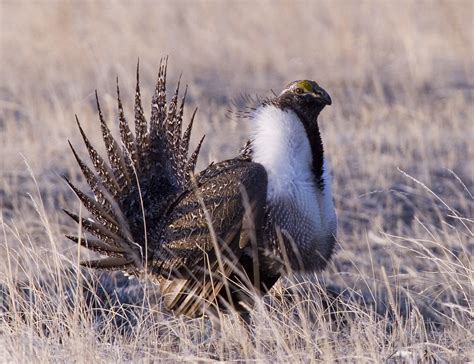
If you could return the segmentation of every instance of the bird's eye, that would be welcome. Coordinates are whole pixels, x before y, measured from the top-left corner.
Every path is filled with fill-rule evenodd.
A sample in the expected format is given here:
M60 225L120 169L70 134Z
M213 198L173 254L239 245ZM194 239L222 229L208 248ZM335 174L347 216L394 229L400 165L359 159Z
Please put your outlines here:
M295 89L295 93L297 94L301 94L305 91L303 89L298 87L298 88Z

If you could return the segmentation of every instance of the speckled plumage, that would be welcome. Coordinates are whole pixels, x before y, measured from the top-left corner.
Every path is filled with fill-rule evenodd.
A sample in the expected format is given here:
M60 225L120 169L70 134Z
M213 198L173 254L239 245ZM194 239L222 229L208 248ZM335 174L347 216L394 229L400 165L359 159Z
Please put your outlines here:
M266 173L262 166L240 157L214 164L195 176L194 172L202 140L193 152L188 151L195 111L186 129L182 133L185 94L178 105L179 83L169 103L166 97L166 80L167 60L160 65L157 84L152 100L151 120L148 124L143 111L137 67L137 84L135 98L135 136L131 131L124 114L118 86L117 93L121 142L116 141L108 128L96 97L102 134L107 151L108 163L98 154L77 122L93 165L94 172L81 160L71 145L74 154L95 198L90 197L65 179L90 213L91 218L83 218L66 211L87 233L84 237L68 236L71 240L108 257L82 263L93 268L121 270L138 275L146 272L161 288L169 309L190 315L198 314L217 302L226 278L242 268L238 261L250 239L249 226L261 226L266 198ZM237 288L226 291L227 301ZM241 198L243 189L248 202Z
M160 64L157 84L152 98L151 119L147 121L141 103L138 66L134 109L135 129L134 135L125 118L117 82L120 141L114 139L105 121L96 95L102 134L107 152L108 163L98 154L77 122L94 169L90 169L70 146L95 198L90 197L65 179L90 213L91 218L83 218L66 211L88 233L81 237L67 236L73 241L107 257L81 264L94 268L120 270L136 275L145 275L160 285L165 303L170 310L191 316L229 305L237 309L251 305L246 289L267 292L285 270L286 260L292 269L317 270L322 268L331 255L333 244L333 228L323 237L324 213L333 207L323 168L323 151L316 119L324 104L317 102L299 103L299 99L291 94L291 87L274 99L264 101L251 117L265 122L263 130L272 130L265 123L280 120L294 125L281 132L291 136L298 129L298 148L306 148L303 160L291 150L295 146L282 144L282 150L274 148L272 136L260 144L261 134L255 133L251 142L247 143L236 158L210 165L200 173L193 174L203 138L194 151L189 154L189 144L195 112L183 134L182 127L186 92L179 103L179 82L169 104L166 95L167 58ZM277 187L283 176L291 183L283 187L287 193L281 193ZM296 170L306 177L302 180L300 175L291 175ZM269 109L274 115L261 117ZM276 122L275 127L281 129L283 124Z

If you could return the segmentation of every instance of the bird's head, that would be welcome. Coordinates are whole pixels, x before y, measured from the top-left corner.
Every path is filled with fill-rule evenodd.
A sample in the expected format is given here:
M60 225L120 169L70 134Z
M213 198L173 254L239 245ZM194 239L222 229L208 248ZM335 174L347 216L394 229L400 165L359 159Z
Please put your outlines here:
M305 117L305 119L316 121L318 115L326 105L331 105L332 101L328 93L314 81L308 80L297 80L299 81L294 81L287 85L285 89L280 94L275 101L283 107L287 107L293 109L298 114Z

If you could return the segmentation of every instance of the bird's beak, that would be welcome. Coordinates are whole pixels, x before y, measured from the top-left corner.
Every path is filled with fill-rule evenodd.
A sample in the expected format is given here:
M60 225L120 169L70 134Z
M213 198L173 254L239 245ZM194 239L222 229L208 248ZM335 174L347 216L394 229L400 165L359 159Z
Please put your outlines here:
M331 105L332 103L331 97L330 96L324 89L320 88L314 92L315 97L322 103L325 105Z

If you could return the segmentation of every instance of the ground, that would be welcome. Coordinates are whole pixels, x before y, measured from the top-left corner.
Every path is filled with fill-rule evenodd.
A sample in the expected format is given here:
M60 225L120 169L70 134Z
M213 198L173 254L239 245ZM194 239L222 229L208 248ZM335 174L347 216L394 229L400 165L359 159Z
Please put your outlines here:
M12 1L0 0L0 280L4 302L0 302L0 356L6 361L105 362L226 360L296 362L328 361L353 362L463 362L473 357L473 272L474 102L474 6L472 1L430 2L403 1L225 2L214 1L140 2L110 2ZM131 120L136 61L140 59L144 105L149 105L159 61L164 54L170 57L169 79L173 86L181 72L189 88L188 118L194 106L199 106L194 139L207 134L199 166L234 155L247 137L248 125L232 112L245 106L245 95L269 96L297 78L314 79L331 94L333 102L320 116L320 126L333 181L333 192L339 222L337 252L327 270L310 276L288 277L270 296L258 300L248 329L234 315L224 315L218 325L205 319L176 318L161 310L159 295L153 286L124 278L77 271L78 255L87 256L63 236L76 228L60 210L64 207L80 210L78 201L60 178L64 173L80 183L79 171L68 148L67 139L80 148L81 142L73 120L76 113L93 141L101 142L93 94L97 88L106 115L112 125L116 121L115 78L119 78L127 115ZM77 294L82 287L98 282L129 286L131 301L93 315L89 298ZM143 307L129 307L139 301Z

